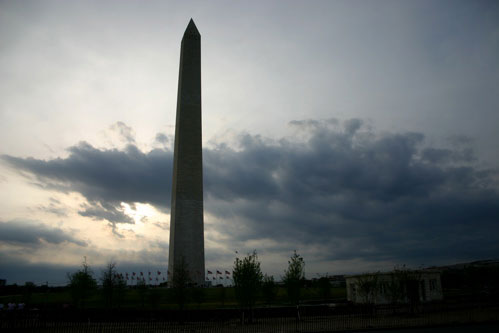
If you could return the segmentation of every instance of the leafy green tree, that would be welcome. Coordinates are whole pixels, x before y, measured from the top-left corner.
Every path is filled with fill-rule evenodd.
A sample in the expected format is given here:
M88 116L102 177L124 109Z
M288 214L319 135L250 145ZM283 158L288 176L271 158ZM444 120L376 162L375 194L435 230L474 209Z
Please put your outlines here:
M126 283L122 275L117 273L116 266L116 262L109 262L104 270L101 275L102 289L105 302L107 307L111 308L117 305L119 307L122 301L126 287Z
M299 304L301 294L301 290L305 276L304 268L305 264L304 260L295 250L288 263L288 268L285 273L282 279L286 287L287 292L289 300L293 303L297 305Z
M369 273L361 275L357 279L357 291L362 299L363 303L371 306L375 304L378 292L379 286L378 280L379 276L379 272L377 273Z
M317 286L320 295L323 300L326 301L331 297L331 283L330 283L328 275L326 274L325 276L321 276L317 281Z
M256 250L242 259L236 258L233 270L233 278L236 298L242 310L246 309L250 311L249 321L252 322L252 309L256 301L257 295L262 283L263 277L257 255ZM244 310L243 315L244 317Z
M275 281L273 276L269 276L265 274L262 285L262 291L265 302L270 306L275 300L277 294L277 290Z
M31 301L32 295L34 291L36 288L35 284L32 282L26 282L24 286L23 301L24 303L29 304Z
M182 256L177 264L175 263L171 285L172 289L172 295L175 301L178 305L180 310L183 309L188 300L188 289L192 282L189 275L188 266L186 262L184 257Z
M420 300L419 288L421 279L421 275L420 271L408 269L404 264L400 267L395 267L391 277L391 281L388 283L387 287L392 303L409 302L411 313L415 311Z
M83 308L85 307L85 303L91 294L97 287L97 281L93 278L93 274L85 258L81 269L74 273L68 273L68 277L70 290L73 302L76 307Z
M406 282L408 279L408 272L405 268L405 265L401 268L395 267L394 271L391 273L390 280L386 285L387 293L390 298L392 304L397 304L405 301L407 296L406 293Z

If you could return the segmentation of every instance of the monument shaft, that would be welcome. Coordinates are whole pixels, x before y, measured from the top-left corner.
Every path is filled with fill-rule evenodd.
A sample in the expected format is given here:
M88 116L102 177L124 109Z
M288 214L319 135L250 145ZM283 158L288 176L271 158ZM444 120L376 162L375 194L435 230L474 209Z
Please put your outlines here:
M169 256L169 263L170 281L175 273L175 268L181 267L182 259L192 281L197 284L204 284L205 275L204 250L203 188L202 155L201 89L201 56L200 35L192 19L191 19L182 39L181 47L175 136L173 178L172 187L170 233Z

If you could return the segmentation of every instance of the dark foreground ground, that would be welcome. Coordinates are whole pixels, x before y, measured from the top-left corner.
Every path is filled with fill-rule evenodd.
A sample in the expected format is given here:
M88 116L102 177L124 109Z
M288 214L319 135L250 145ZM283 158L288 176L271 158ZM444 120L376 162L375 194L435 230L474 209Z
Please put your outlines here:
M417 328L396 329L384 330L371 330L355 331L358 333L364 332L377 333L466 333L470 332L477 333L495 333L499 332L499 323L490 323L486 324L477 324L454 326L433 327Z
M2 312L0 318L0 331L73 332L324 332L365 331L418 333L427 332L499 332L499 305L462 308L424 310L417 313L384 311L379 310L374 313L340 313L333 307L324 306L302 307L298 313L295 308L263 308L244 313L236 309L218 311L136 311L132 310L122 311L73 311L22 311ZM253 318L249 320L252 312Z

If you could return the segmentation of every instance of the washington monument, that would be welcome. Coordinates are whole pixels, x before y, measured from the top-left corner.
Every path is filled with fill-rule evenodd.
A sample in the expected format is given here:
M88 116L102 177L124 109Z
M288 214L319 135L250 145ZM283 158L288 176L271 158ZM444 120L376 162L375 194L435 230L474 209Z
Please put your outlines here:
M200 41L201 37L192 19L191 19L182 38L181 46L176 118L173 177L172 186L169 255L169 281L182 264L188 272L192 282L199 285L204 284L205 275L204 246L203 197L202 146L201 97L201 48Z

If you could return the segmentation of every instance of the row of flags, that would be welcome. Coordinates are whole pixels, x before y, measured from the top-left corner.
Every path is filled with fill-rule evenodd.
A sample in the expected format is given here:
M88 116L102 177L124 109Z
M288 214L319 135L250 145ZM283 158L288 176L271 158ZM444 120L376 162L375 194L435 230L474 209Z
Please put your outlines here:
M148 270L147 275L141 271L142 272L121 273L117 273L113 276L116 278L120 278L124 280L131 281L147 281L146 278L147 276L149 281L166 281L164 276L161 271L157 271L156 274ZM207 269L207 275L216 275L212 277L213 280L222 279L220 280L226 279L230 279L231 273L225 269L225 277L221 271L217 270L215 274L211 271ZM168 277L170 275L170 271L168 269L167 273ZM206 277L206 280L209 281L209 277Z
M216 270L216 272L215 276L212 277L212 280L217 280L217 278L221 280L224 280L224 277L222 272L218 270ZM231 273L229 271L225 270L225 279L228 280L230 279L230 275ZM213 275L213 272L209 270L207 271L207 275ZM210 281L210 278L208 277L206 277L206 281ZM219 276L220 275L222 276Z
M223 273L217 270L216 269L216 274L219 275L219 274L223 274ZM213 274L209 269L207 272L208 276L209 275ZM225 270L225 274L228 275L232 274L228 271L226 270Z

